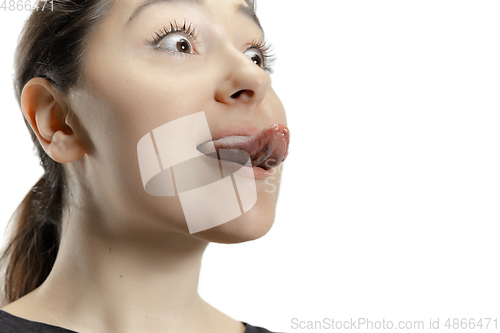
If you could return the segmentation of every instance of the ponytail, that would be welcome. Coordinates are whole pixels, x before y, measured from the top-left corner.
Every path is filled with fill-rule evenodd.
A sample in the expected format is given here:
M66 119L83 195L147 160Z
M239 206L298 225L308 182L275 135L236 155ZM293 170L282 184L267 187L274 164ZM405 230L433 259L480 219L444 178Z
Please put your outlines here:
M51 271L56 258L59 246L62 213L61 178L62 173L56 169L54 173L43 175L29 192L16 210L18 214L16 219L10 219L9 224L16 221L12 239L8 242L8 246L0 259L2 266L7 262L4 273L3 299L2 304L10 303L27 294L41 285Z

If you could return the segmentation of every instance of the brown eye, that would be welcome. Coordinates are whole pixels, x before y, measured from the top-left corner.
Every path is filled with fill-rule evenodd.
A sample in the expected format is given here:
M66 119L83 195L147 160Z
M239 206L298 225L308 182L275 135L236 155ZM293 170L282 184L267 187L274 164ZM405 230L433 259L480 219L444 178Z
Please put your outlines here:
M185 39L183 39L177 42L177 51L184 53L191 53L191 46L189 42Z
M256 65L262 68L263 68L263 57L260 51L252 48L248 50L244 53L244 54L248 56Z
M190 54L193 50L192 46L189 40L186 38L180 35L171 35L167 37L161 42L157 45L161 48L175 52Z

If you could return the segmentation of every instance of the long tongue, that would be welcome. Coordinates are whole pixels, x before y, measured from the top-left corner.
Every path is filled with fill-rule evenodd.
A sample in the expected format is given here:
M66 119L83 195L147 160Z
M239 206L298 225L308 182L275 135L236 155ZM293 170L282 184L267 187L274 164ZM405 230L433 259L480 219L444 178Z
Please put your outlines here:
M218 139L213 141L214 145L216 149L237 149L247 152L251 160L252 166L258 166L265 169L270 169L278 165L284 161L288 154L289 136L290 136L288 128L282 124L274 124L264 129L256 135L250 137L246 136L230 136ZM203 152L203 145L200 145L197 149ZM241 164L236 157L234 161Z

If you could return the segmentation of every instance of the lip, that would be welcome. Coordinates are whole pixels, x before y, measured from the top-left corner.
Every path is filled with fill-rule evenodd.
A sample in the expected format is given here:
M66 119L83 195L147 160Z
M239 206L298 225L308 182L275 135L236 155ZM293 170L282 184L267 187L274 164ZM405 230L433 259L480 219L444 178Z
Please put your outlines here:
M226 168L231 169L233 173L238 169L239 174L244 176L249 177L256 179L265 179L274 175L275 173L274 168L267 170L257 166L251 167L243 166L235 162L229 161L222 161Z
M268 178L274 175L275 173L275 167L272 168L268 170L255 166L257 167L252 167L252 168L254 172L254 177L257 179L263 179Z
M224 168L231 173L238 171L239 174L243 176L252 178L256 179L265 179L272 176L276 173L275 168L272 168L268 170L256 166L254 167L245 166L232 161L224 160L220 160L215 158L211 155L205 155L211 158L205 161L212 167L219 169L220 167Z
M212 139L213 141L224 137L231 136L252 136L257 134L261 131L259 128L251 126L230 126L216 131L212 133Z

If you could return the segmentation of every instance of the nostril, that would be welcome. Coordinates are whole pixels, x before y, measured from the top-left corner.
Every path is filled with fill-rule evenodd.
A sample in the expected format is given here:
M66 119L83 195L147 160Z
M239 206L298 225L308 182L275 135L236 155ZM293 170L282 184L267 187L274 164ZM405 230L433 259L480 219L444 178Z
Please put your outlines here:
M240 90L235 93L231 95L231 98L239 98L242 94L247 95L245 96L249 98L253 97L254 93L252 90Z
M232 95L231 94L231 98L238 98L242 92L241 90L237 92Z

